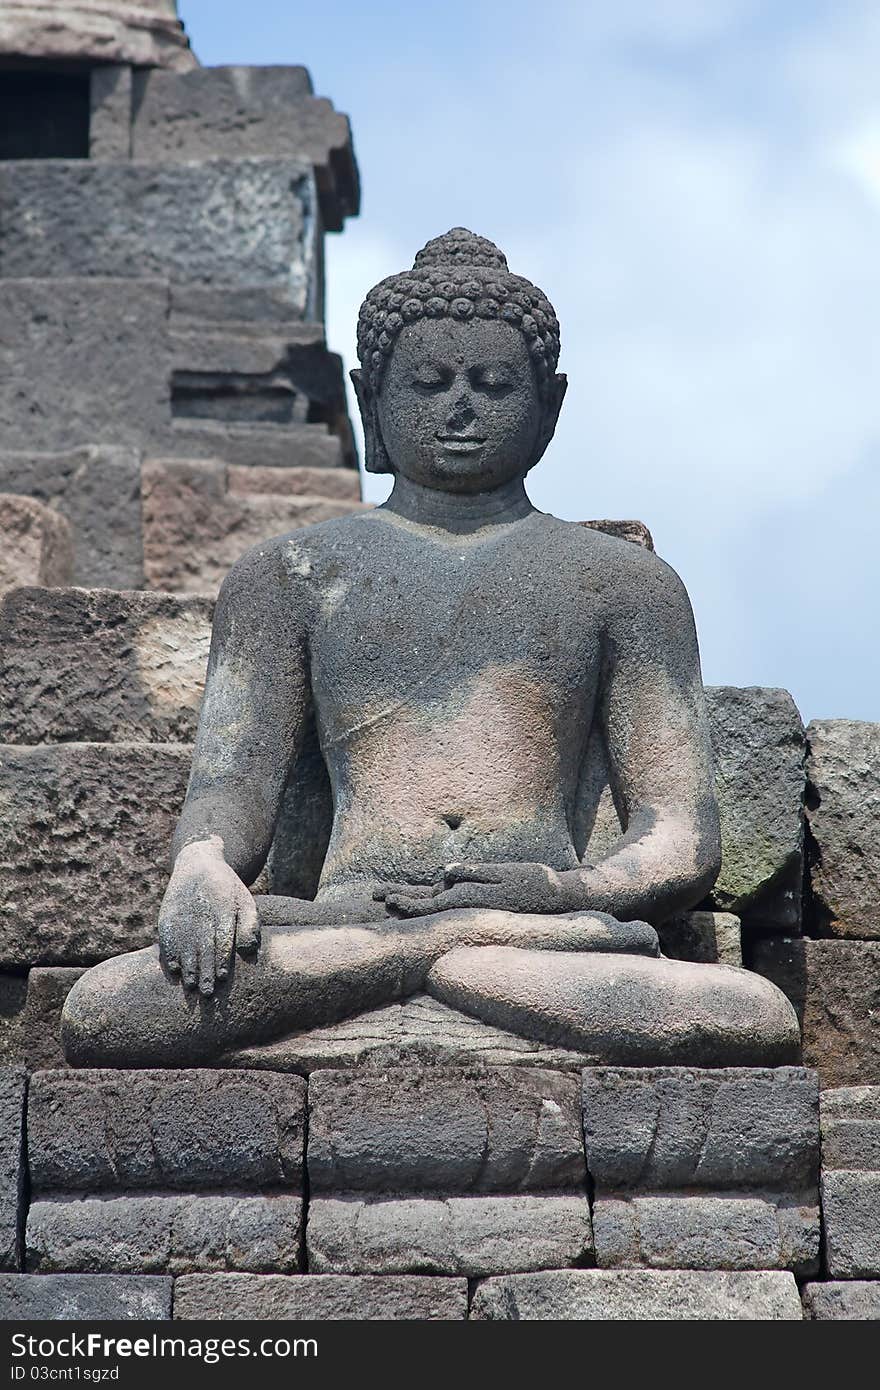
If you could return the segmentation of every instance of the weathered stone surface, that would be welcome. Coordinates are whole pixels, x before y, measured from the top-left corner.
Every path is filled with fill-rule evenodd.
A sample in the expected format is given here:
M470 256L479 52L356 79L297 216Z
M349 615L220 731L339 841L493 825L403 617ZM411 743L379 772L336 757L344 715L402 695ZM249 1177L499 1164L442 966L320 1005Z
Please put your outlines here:
M607 1067L584 1071L584 1129L588 1171L598 1188L608 1191L625 1187L654 1192L662 1189L767 1187L775 1191L800 1191L816 1184L819 1161L818 1083L815 1074L800 1068L729 1068L700 1071L681 1067L632 1069Z
M232 1270L288 1273L298 1271L302 1206L300 1198L283 1194L237 1195L199 1194L101 1196L72 1199L41 1199L31 1202L26 1225L26 1269L43 1273L146 1273L175 1274Z
M387 1006L325 1028L290 1035L273 1043L230 1051L221 1060L221 1065L309 1073L327 1068L396 1067L401 1065L449 1067L551 1067L555 1070L579 1070L589 1060L583 1054L534 1041L493 1027L461 1013L422 993L401 1003Z
M355 470L306 467L272 467L255 464L251 466L230 465L226 466L226 493L231 496L256 496L265 495L295 497L311 496L357 504L361 501L359 476Z
M757 941L751 954L751 967L777 984L788 996L797 1010L802 1026L804 1063L818 1071L823 1088L865 1084L880 1084L880 942L861 942L779 938Z
M171 1316L173 1280L169 1277L136 1275L122 1276L86 1274L19 1275L0 1275L0 1320L24 1322L66 1320L88 1321L145 1320L168 1320Z
M213 605L209 598L103 589L23 589L9 593L0 605L0 740L7 743L88 742L187 742L194 738L208 655Z
M171 434L161 451L174 457L219 460L229 465L248 467L255 465L284 468L340 469L347 465L343 441L323 423L282 426L271 424L238 424L234 422L178 417L173 420Z
M166 435L170 427L170 409L167 280L61 279L50 261L42 268L51 279L0 279L0 436L4 451L64 451L96 443L138 449L145 438ZM2 192L0 198L0 246L7 246L7 218L14 216ZM65 232L73 243L88 235L74 223ZM143 273L143 261L135 255L128 268ZM0 167L0 190L3 183L14 163ZM45 169L54 161L38 161Z
M807 802L808 858L811 926L819 935L880 940L880 724L847 720L815 720L807 728Z
M22 1247L21 1234L24 1216L25 1188L25 1165L24 1142L26 1075L21 1067L0 1068L0 1270L16 1270L21 1268Z
M467 1315L467 1282L461 1278L404 1276L264 1275L224 1274L208 1275L184 1275L175 1282L174 1317L178 1320L273 1320L296 1321L325 1320L464 1320Z
M820 1223L817 1190L785 1198L755 1191L718 1194L667 1193L659 1194L601 1194L594 1203L592 1212L596 1262L601 1268L638 1267L673 1269L789 1269L801 1277L818 1272L820 1245Z
M58 61L127 63L186 71L197 63L177 14L176 0L64 0L63 5L54 0L4 0L0 23L0 53L33 59L50 59Z
M73 568L73 551L70 527L64 517L32 498L0 492L0 596L19 585L62 585L71 582Z
M880 1279L880 1171L869 1172L846 1170L823 1171L821 1188L826 1269L832 1278L850 1279L867 1278Z
M820 1118L823 1170L847 1169L880 1172L880 1086L862 1086L824 1090L820 1102Z
M314 219L316 196L311 166L298 160L209 160L189 165L50 160L10 162L0 167L0 273L5 277L161 277L197 283L287 288L293 306L309 317L317 268Z
M316 1273L384 1274L429 1273L479 1277L495 1273L564 1267L583 1263L593 1251L589 1204L585 1193L557 1194L497 1196L366 1198L356 1195L318 1196L310 1201L306 1238L309 1269Z
M88 587L137 588L143 584L143 557L141 533L140 456L136 449L103 445L53 453L0 450L0 487L8 491L29 495L53 507L67 519L71 529L73 549L73 583ZM110 418L96 421L96 432L111 433ZM48 422L42 417L35 426L35 434L41 433ZM127 427L124 421L119 423L123 432ZM84 421L80 433L89 428Z
M735 966L742 966L741 919L730 913L699 911L680 914L658 928L662 951L667 957L703 963L720 963Z
M133 130L134 158L155 161L282 156L296 157L314 166L321 199L322 220L327 230L340 231L345 217L357 213L359 205L358 175L351 145L351 131L346 117L334 111L330 101L313 97L308 73L301 67L213 67L182 74L152 72L142 82Z
M150 459L144 465L142 473L145 577L149 587L176 592L216 592L232 565L251 547L275 535L361 509L362 503L332 496L244 491L240 474L235 480L235 492L227 491L227 466L217 461ZM311 470L318 486L317 470Z
M487 1280L477 1288L471 1311L473 1319L489 1320L802 1320L802 1310L793 1274L785 1272L733 1272L580 1270L518 1275Z
M63 1068L66 1064L60 1037L61 1010L67 995L75 982L83 972L81 968L47 967L31 969L27 975L0 975L0 1065L21 1064L29 1070Z
M616 520L603 519L586 521L580 524L601 531L632 543L638 544L649 550L654 551L653 539L649 529L643 522L636 520Z
M722 827L722 869L710 895L713 907L740 915L745 925L790 932L800 926L803 861L803 814L805 783L805 741L802 721L790 693L781 689L707 687L706 692L715 765L715 782Z
M310 1081L308 1166L311 1191L381 1191L506 1192L573 1187L586 1181L577 1078L537 1069L496 1070L481 1076L432 1068L425 1071L395 1070L373 1074L323 1071Z
M803 1288L803 1301L806 1316L813 1320L880 1320L880 1281L848 1281L843 1282L809 1283Z
M132 138L132 66L107 64L91 70L90 86L89 156L91 160L124 160L130 158Z
M298 1077L202 1070L198 1071L61 1071L36 1073L29 1084L28 1147L31 1186L34 1192L122 1192L144 1189L263 1191L275 1188L298 1189L302 1182L306 1084Z
M189 774L190 750L186 745L108 744L69 743L43 747L4 746L0 753L0 964L6 968L42 964L83 964L151 943L155 939L157 911L167 882L168 850Z

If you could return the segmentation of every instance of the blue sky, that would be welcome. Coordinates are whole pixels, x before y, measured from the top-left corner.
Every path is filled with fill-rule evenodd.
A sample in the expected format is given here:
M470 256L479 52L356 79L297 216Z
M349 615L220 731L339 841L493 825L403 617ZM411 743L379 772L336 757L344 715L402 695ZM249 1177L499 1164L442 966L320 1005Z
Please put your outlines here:
M557 437L529 484L535 504L566 518L639 517L652 528L658 550L685 578L697 616L706 681L779 686L791 689L804 716L880 720L880 657L876 611L880 589L880 10L875 0L546 0L444 0L442 7L370 1L180 0L179 9L202 63L304 63L318 92L351 116L363 184L363 213L339 236L327 237L329 343L353 365L356 312L364 292L382 275L405 268L426 239L460 223L499 242L514 270L538 282L557 307L570 386ZM370 478L365 495L380 501L385 484Z

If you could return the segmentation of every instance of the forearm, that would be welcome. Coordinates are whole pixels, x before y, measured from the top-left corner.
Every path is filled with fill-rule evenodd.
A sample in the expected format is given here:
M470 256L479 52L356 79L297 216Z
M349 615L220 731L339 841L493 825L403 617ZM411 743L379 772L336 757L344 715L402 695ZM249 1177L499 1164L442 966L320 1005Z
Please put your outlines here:
M264 792L238 779L230 778L222 782L207 786L191 785L173 838L172 857L174 863L182 850L191 844L210 842L241 880L248 884L254 881L262 868L272 843L280 801L280 792L270 800Z
M687 821L657 816L649 828L640 830L634 825L612 851L595 865L586 864L560 875L563 895L573 904L568 910L590 909L607 912L623 920L639 919L659 923L678 911L693 907L710 891L719 870L720 850L716 829L711 825L700 827Z

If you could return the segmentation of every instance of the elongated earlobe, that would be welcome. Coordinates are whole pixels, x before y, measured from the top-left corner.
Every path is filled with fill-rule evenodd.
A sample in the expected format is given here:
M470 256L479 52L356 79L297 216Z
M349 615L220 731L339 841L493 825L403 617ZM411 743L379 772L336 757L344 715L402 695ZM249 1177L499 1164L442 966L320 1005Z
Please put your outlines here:
M358 403L363 427L365 454L364 464L366 471L373 473L388 473L392 471L379 426L376 405L375 395L369 387L361 369L356 368L351 370L350 375Z
M567 388L567 378L564 374L556 373L549 386L548 394L536 443L529 469L533 468L540 460L553 437Z

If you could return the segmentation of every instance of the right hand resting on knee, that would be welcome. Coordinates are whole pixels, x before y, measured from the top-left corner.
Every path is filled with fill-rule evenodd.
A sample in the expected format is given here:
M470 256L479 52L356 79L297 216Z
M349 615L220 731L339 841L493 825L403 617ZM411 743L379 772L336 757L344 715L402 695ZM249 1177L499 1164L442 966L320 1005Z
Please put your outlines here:
M234 951L253 952L259 946L260 932L255 902L246 886L223 858L222 842L214 837L187 844L179 853L160 909L159 920L160 957L168 970L180 975L185 990L199 989L200 993L208 995L229 976Z

